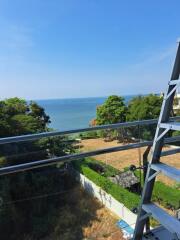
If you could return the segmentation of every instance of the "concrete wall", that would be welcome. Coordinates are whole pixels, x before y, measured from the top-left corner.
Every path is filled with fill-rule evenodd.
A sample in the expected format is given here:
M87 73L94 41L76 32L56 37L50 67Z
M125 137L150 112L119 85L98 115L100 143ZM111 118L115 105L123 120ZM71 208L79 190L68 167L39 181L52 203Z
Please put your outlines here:
M133 213L121 203L119 202L110 195L106 193L106 192L96 185L93 182L83 175L77 172L76 171L75 178L76 176L76 180L78 180L86 191L90 194L95 197L101 202L110 210L114 213L120 218L127 222L133 229L135 226L135 224L137 216Z

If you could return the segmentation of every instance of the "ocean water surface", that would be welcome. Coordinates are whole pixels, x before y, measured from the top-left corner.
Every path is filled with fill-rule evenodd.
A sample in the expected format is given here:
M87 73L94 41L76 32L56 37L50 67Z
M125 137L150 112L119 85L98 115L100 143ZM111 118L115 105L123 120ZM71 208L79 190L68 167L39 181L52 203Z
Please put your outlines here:
M62 99L40 100L36 100L37 103L43 107L48 115L49 115L51 119L51 124L48 126L56 130L67 130L88 127L90 122L96 115L96 110L97 106L103 104L106 99L106 97L98 97L96 98L82 98ZM127 102L135 96L124 96L126 104Z

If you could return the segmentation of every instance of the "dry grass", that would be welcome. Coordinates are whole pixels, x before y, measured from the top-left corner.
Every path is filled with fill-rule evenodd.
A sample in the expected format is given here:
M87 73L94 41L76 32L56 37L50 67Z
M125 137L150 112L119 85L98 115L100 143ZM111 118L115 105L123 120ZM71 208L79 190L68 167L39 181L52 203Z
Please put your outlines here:
M77 186L69 192L65 193L62 197L64 202L64 206L57 211L58 217L58 222L54 228L54 232L49 236L42 239L45 240L105 240L124 240L121 230L116 226L116 222L117 222L119 218L102 205L99 201L88 194L79 186ZM25 240L30 240L31 238L26 237Z
M84 239L99 240L121 240L123 239L122 234L120 230L116 225L118 218L108 210L106 208L102 207L102 208L97 210L96 213L96 220L93 220L89 225L89 226L83 228L83 236L86 238Z
M139 149L134 149L126 150L118 152L111 153L100 155L93 157L97 160L101 161L114 167L117 169L122 170L126 167L128 167L132 164L138 166L139 164L140 159L142 159L142 156L146 148L141 148ZM102 139L89 139L87 140L83 140L82 143L83 146L81 150L83 152L97 149L106 148L123 145L123 144L116 142L118 141L106 142ZM180 153L174 155L168 156L161 158L161 161L165 163L180 169ZM175 183L174 181L164 176L159 175L158 179L165 183L169 185L174 185Z

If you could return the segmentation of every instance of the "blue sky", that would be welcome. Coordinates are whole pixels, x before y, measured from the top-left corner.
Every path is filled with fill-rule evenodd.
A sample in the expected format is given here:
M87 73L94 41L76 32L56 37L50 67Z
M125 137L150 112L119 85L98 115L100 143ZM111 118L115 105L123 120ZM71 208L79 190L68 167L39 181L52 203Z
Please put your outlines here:
M180 36L179 24L180 20L180 0L153 0L149 1L139 0L57 0L0 0L0 98L17 96L30 99L84 97L107 96L111 94L125 95L132 94L140 94L164 91L170 76L176 48L176 41Z

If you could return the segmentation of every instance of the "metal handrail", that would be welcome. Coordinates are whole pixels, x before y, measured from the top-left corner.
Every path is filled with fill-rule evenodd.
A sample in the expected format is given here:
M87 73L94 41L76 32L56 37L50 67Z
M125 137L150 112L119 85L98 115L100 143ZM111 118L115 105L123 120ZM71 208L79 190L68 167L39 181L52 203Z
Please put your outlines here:
M147 146L151 146L153 143L153 141L146 141L142 142L129 144L123 146L119 146L108 148L100 149L98 150L81 153L67 155L59 157L55 157L50 159L40 160L26 163L4 167L0 168L0 176L29 170L33 169L47 166L59 163L74 161L86 157L94 156L103 154L108 153L126 150L138 148ZM165 138L164 143L166 143L166 144L175 142L180 141L180 136L175 136L177 137Z
M4 144L21 142L37 140L43 138L47 137L62 136L77 133L94 131L99 130L103 130L107 129L111 130L119 128L136 126L140 126L145 125L154 124L158 122L158 119L152 119L148 120L144 120L138 121L126 122L114 124L103 125L92 127L76 129L63 131L55 131L32 134L17 136L12 137L0 138L0 145ZM174 117L170 118L171 121L176 120L180 120L180 116L176 116L178 117Z

